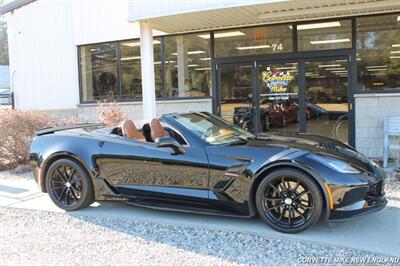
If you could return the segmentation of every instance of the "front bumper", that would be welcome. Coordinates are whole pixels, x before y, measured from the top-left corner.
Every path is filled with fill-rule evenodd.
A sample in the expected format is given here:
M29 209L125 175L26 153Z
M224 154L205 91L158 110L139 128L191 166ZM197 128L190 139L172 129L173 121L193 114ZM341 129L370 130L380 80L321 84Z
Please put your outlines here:
M337 209L331 210L328 222L335 222L346 221L354 219L356 219L365 215L376 212L382 209L386 206L387 202L386 198L382 197L382 198L378 199L377 198L373 204L368 203L365 201L361 201L354 204L346 207L347 208Z
M346 188L340 188L335 190L337 191L342 190L342 192L345 191L340 198L341 200L336 202L334 205L334 209L330 210L329 221L345 221L358 218L367 214L373 213L378 211L382 209L387 205L387 201L385 197L384 188L384 184L383 179L367 186Z

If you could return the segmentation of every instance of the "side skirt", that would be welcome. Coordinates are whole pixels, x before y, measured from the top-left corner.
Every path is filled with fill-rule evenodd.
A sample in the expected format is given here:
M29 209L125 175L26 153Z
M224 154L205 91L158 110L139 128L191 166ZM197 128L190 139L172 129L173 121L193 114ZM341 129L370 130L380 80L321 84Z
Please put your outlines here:
M200 204L192 202L169 201L165 200L159 200L151 198L138 197L132 198L133 197L123 196L127 199L125 203L136 206L142 207L159 210L170 211L182 212L196 214L205 214L210 215L223 216L243 218L251 218L251 216L244 215L232 210L220 209L218 207L208 204Z

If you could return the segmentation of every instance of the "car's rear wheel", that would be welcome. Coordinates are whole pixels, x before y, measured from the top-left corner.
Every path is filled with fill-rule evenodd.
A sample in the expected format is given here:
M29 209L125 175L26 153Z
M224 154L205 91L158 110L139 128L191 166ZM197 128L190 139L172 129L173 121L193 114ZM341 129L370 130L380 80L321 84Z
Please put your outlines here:
M283 113L281 119L281 127L286 127L287 122L286 119L286 115L287 114Z
M323 208L323 200L321 192L317 184L307 175L295 169L288 168L276 170L270 173L262 180L257 189L255 200L258 213L262 220L274 229L281 232L288 233L296 233L305 230L317 222L321 215Z
M268 115L266 115L264 119L264 131L269 131L270 129L270 120Z
M46 189L52 201L60 208L68 211L72 211L87 207L94 202L94 188L90 177L81 165L74 161L74 160L63 158L52 163L48 169L46 175Z

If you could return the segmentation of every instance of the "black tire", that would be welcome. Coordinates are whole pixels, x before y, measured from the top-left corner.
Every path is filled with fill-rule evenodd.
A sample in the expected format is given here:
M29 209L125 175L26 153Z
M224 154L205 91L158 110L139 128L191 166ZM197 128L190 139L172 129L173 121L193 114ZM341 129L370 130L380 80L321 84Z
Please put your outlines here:
M285 168L273 171L263 178L256 191L255 200L257 211L261 219L272 228L280 232L287 233L297 233L305 230L316 223L319 219L323 210L323 197L319 187L313 179L304 173L295 169Z
M48 169L46 175L46 189L51 199L56 206L67 211L73 211L87 207L94 202L94 188L90 177L86 170L77 162L71 159L63 158L64 159L59 159L52 163Z
M281 127L286 127L287 123L286 121L286 117L285 113L283 113L281 119Z
M264 126L264 131L269 131L270 129L270 120L268 115L266 115L264 119L263 128Z

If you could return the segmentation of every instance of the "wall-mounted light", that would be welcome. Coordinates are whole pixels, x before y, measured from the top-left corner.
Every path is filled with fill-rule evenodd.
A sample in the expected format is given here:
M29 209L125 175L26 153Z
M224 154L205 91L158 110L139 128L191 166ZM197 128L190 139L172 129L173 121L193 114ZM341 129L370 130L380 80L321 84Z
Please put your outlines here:
M372 68L387 68L387 65L383 65L379 66L366 66L367 69Z
M325 68L325 70L330 71L331 71L334 70L332 71L337 70L344 70L347 68L343 67L339 67L337 68Z
M345 38L345 39L327 40L315 41L310 41L311 44L326 44L337 43L350 42L350 39L349 38Z
M297 26L297 30L305 30L316 29L325 28L336 27L340 27L341 25L341 23L337 21L335 22L329 22L321 23L305 24L299 25ZM292 29L292 26L290 26L288 27Z
M141 59L141 56L134 56L132 57L123 57L122 56L121 61L134 60Z
M328 64L326 65L318 65L319 68L332 67L339 67L342 65L340 64Z
M385 68L381 68L379 69L368 69L366 70L372 72L379 71L387 71L387 67L385 70Z
M207 52L199 50L197 51L189 51L186 53L190 55L197 54L202 54ZM175 51L174 53L170 53L173 55L177 55L177 54Z
M230 37L241 36L246 35L246 34L240 31L231 31L227 32L222 32L214 33L214 38L221 38ZM210 34L201 34L197 36L204 39L208 39L210 38Z
M261 49L270 48L270 45L260 45L256 46L250 46L236 47L236 49L241 50L248 50L257 49Z
M122 42L121 44L125 46L131 47L135 47L140 46L140 41L135 41L131 42ZM153 45L156 44L160 44L160 41L156 40L153 40Z

